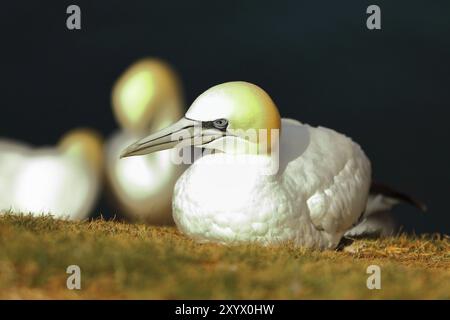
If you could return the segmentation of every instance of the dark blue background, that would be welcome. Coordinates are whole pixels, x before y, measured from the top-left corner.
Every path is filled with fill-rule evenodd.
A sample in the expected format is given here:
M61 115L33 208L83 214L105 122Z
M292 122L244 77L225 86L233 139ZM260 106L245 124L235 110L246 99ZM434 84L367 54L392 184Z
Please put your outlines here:
M231 80L244 80L256 83L268 91L277 104L283 116L295 118L310 124L331 127L348 135L361 144L372 161L375 179L420 198L428 204L429 212L425 215L407 206L398 207L396 213L407 228L422 232L450 232L450 214L448 208L450 173L449 129L450 73L450 5L449 1L233 1L74 1L22 1L3 3L0 12L1 73L0 136L18 139L37 145L52 144L71 127L84 126L97 128L107 137L116 127L110 104L110 92L113 82L131 62L144 56L158 56L173 64L182 77L187 104L212 85ZM366 9L369 4L378 4L382 11L382 31L369 31L366 27ZM66 9L69 4L78 4L82 11L82 31L66 30ZM98 209L107 215L116 213L103 202Z

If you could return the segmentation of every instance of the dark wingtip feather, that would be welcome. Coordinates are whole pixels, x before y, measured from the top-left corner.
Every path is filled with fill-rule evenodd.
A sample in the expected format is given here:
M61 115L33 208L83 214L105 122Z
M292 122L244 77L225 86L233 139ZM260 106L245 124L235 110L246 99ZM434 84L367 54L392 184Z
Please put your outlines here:
M370 194L380 194L387 197L397 199L402 202L407 203L417 208L423 212L427 212L428 209L425 203L410 196L404 193L398 191L390 187L376 182L372 182L370 190Z

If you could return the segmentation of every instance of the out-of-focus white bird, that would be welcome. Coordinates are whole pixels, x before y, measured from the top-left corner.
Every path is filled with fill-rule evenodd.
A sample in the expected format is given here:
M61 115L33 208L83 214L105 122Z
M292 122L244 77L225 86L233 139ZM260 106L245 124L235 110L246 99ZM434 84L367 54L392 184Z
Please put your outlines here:
M346 232L352 230L358 235L368 230L353 230L360 222L367 223L368 216L363 212L374 213L378 211L376 202L371 204L375 207L366 210L371 180L371 165L360 146L347 137L330 129L310 126L291 119L280 119L278 109L267 93L257 86L246 82L229 82L211 88L198 97L191 106L184 117L176 123L133 144L124 151L123 156L146 154L179 145L178 139L182 136L181 145L192 145L216 151L197 160L176 182L173 199L173 213L175 221L182 232L198 240L225 243L257 242L264 244L273 244L291 241L296 244L316 248L335 248Z
M120 154L124 147L156 130L163 128L177 120L182 115L183 103L179 81L175 73L168 64L156 59L147 58L139 61L130 66L118 80L112 91L112 102L114 114L121 129L115 133L107 143L105 148L106 162L106 174L109 185L110 194L121 213L133 219L155 224L164 224L173 223L171 212L171 203L173 188L176 181L185 167L173 164L170 160L173 151L169 150L137 158L126 159L119 161Z
M38 215L51 214L58 218L81 219L86 218L92 210L99 191L103 160L101 140L98 134L90 130L78 129L70 132L64 136L56 147L39 148L35 149L14 141L0 140L0 212L8 212Z

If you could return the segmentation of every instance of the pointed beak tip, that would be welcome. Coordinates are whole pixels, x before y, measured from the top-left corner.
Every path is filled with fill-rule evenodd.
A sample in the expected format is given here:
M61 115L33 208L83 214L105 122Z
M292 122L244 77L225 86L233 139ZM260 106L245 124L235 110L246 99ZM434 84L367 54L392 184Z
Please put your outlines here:
M121 153L119 157L119 159L122 159L130 156L129 148L125 149L121 152Z

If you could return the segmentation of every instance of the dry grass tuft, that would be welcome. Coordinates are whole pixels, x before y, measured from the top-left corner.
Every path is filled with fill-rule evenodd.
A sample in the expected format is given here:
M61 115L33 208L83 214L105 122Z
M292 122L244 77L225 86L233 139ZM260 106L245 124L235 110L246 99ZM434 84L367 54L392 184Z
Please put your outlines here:
M267 247L248 245L229 247L211 244L198 244L180 234L174 227L155 227L101 220L74 222L57 220L47 216L36 217L5 214L0 217L0 297L11 299L29 298L34 299L136 298L155 299L175 298L180 299L302 299L306 298L345 299L410 299L450 299L450 237L437 235L416 237L403 236L378 240L358 240L341 251L319 252L291 246ZM368 290L366 286L366 267L372 264L380 265L382 272L382 290ZM79 265L82 271L82 289L71 291L66 288L66 267L73 264Z

